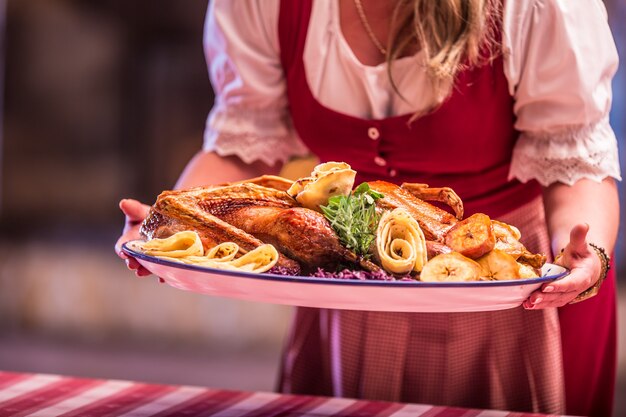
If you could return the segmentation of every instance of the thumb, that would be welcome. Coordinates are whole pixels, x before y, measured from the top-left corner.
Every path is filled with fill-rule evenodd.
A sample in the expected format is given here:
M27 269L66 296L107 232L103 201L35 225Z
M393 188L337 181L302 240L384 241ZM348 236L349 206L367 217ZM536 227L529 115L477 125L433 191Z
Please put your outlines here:
M120 201L119 206L122 211L127 217L129 221L143 221L147 217L149 210L149 206L143 204L136 200L132 199L124 199Z
M589 230L589 225L585 223L583 224L578 224L573 227L570 233L570 243L569 241L570 250L575 253L583 253L588 250L587 246L586 237Z

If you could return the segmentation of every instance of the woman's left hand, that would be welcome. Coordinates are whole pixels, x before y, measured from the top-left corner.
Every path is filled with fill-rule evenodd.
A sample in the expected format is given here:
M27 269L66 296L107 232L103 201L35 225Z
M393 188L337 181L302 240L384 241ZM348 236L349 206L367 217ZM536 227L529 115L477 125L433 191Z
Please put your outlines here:
M580 224L573 227L570 233L570 241L556 258L554 263L570 269L570 274L561 279L546 283L538 290L533 292L523 304L525 309L539 309L564 306L573 300L577 296L595 284L599 278L602 266L599 258L594 250L588 245L586 238L589 228L588 224Z

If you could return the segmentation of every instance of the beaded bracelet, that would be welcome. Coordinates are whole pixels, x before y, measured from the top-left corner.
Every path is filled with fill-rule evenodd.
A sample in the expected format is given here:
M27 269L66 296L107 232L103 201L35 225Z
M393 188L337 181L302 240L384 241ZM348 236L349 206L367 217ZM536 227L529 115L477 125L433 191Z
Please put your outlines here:
M607 253L605 249L592 243L588 243L591 248L595 251L601 262L601 267L600 276L598 280L590 287L586 290L581 293L575 298L569 304L574 304L592 297L596 295L599 291L600 287L602 283L606 277L610 268L610 258Z

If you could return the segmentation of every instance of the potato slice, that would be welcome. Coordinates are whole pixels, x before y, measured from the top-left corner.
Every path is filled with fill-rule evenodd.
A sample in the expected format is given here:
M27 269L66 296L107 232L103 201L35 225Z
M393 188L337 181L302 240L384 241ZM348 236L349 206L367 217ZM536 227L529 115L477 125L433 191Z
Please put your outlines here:
M492 220L492 226L496 241L495 248L509 254L516 259L520 257L527 250L519 241L521 235L518 229L513 226L507 224L496 220Z
M481 213L477 213L454 225L447 233L445 237L445 244L453 250L469 258L476 259L492 250L495 246L496 241L489 216Z
M422 269L419 279L425 282L443 282L466 281L478 281L480 278L480 265L475 261L462 255L457 252L439 254L427 262Z
M498 249L494 249L476 260L480 266L481 271L480 272L481 279L490 280L514 280L520 278L520 266L512 256Z
M527 279L536 278L540 277L540 271L537 269L532 267L532 266L522 263L518 262L519 268L520 278L523 279Z

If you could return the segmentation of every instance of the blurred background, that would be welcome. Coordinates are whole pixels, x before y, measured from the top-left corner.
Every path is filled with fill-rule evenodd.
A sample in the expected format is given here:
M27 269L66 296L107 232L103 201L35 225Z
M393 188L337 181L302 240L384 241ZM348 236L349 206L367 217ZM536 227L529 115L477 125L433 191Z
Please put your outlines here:
M137 279L113 253L113 245L120 233L123 220L116 203L125 196L152 203L161 190L171 188L187 160L201 147L204 122L213 100L202 50L202 29L207 0L0 0L0 82L3 131L0 137L0 370L13 370L257 390L273 390L279 355L292 310L288 307L215 298L180 291L158 283L154 277ZM617 250L620 296L620 392L626 392L626 290L625 227L623 221ZM623 65L615 81L612 123L620 141L622 167L626 166L626 71ZM624 0L606 0L621 57L626 49L626 6ZM625 400L617 396L618 415L626 415Z

